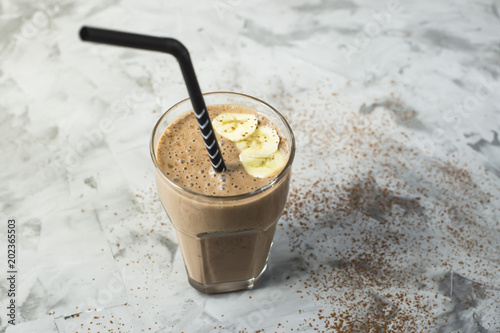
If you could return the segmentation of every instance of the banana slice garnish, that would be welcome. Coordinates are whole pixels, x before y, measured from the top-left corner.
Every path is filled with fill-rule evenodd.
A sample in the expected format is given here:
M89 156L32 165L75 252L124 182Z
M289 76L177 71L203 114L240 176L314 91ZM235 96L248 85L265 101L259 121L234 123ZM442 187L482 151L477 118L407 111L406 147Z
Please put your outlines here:
M243 140L252 134L256 130L258 121L255 115L250 114L230 113L224 113L217 116L212 122L213 127L216 132L233 142L235 142Z
M270 155L275 152L278 148L279 143L280 139L275 129L267 126L258 126L254 132L249 136L245 139L236 143L236 147L241 151L249 150L248 154L253 156L260 157L265 157Z
M287 161L284 155L278 150L266 157L259 157L253 156L249 154L248 149L239 154L240 159L247 173L257 178L264 178L269 177L274 175L278 172L285 166Z
M240 152L239 158L247 173L256 178L264 178L272 176L276 174L286 165L287 159L282 152L278 149L280 140L276 130L268 126L258 126L258 121L256 116L251 114L231 113L224 113L217 116L212 122L214 130L219 134L233 142Z

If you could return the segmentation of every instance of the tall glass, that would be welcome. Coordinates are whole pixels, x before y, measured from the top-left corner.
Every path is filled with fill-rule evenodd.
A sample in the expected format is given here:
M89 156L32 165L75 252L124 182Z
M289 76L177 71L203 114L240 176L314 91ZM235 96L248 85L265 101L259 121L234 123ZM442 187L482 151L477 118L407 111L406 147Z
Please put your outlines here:
M154 165L158 192L162 203L175 229L180 249L184 260L189 282L194 288L206 293L218 293L253 288L265 271L277 223L283 211L288 194L291 170L295 152L295 140L291 129L284 117L275 109L263 101L247 95L229 92L204 93L205 105L239 105L251 108L264 115L280 130L287 142L289 150L288 161L283 170L268 184L250 193L232 196L213 196L201 194L179 186L164 175L159 168L156 155L158 143L167 126L181 115L192 110L190 100L186 99L176 104L162 115L153 130L150 146L150 151Z

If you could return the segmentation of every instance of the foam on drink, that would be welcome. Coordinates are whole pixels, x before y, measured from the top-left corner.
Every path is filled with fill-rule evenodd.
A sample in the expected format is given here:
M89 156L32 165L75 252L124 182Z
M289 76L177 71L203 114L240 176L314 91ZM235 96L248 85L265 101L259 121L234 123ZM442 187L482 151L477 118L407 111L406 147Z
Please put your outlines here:
M273 180L278 172L270 177L264 178L257 178L250 175L246 172L239 158L240 151L236 147L235 143L220 135L216 135L227 169L225 173L215 173L207 156L207 152L204 142L200 139L201 135L197 120L193 112L188 112L178 118L167 127L158 144L157 157L159 167L164 175L178 185L194 192L212 196L231 196L251 192L263 187ZM276 130L280 138L279 149L286 158L288 154L288 148L286 140L268 118L252 109L236 105L212 105L207 108L212 119L223 113L238 113L256 115L259 125L268 126Z

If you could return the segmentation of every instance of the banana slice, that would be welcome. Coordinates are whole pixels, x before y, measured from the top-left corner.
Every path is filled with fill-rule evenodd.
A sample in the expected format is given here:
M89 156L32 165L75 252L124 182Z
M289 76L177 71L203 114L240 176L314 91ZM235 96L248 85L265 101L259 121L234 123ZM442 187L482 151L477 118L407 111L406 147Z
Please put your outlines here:
M239 157L247 173L254 177L259 178L264 178L269 177L277 173L285 166L287 161L284 155L278 150L266 157L252 156L250 149L248 149L240 153Z
M267 126L258 126L256 130L252 134L242 141L236 142L236 146L239 150L241 152L248 150L247 154L256 157L265 157L270 155L275 152L278 148L279 143L280 139L275 129Z
M255 115L248 114L232 113L223 113L214 118L212 122L213 127L216 132L233 142L235 142L243 140L252 134L256 130L258 121Z

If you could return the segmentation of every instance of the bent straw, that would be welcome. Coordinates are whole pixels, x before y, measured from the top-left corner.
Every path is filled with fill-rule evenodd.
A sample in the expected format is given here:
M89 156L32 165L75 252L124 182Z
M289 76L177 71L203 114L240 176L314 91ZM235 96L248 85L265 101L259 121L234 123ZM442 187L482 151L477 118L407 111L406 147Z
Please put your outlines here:
M226 169L218 143L216 139L208 113L194 70L189 53L185 46L177 40L172 38L163 38L111 30L88 27L83 26L80 31L80 37L83 41L87 41L146 50L158 51L168 53L176 57L179 63L195 114L213 167L216 172L224 172Z

